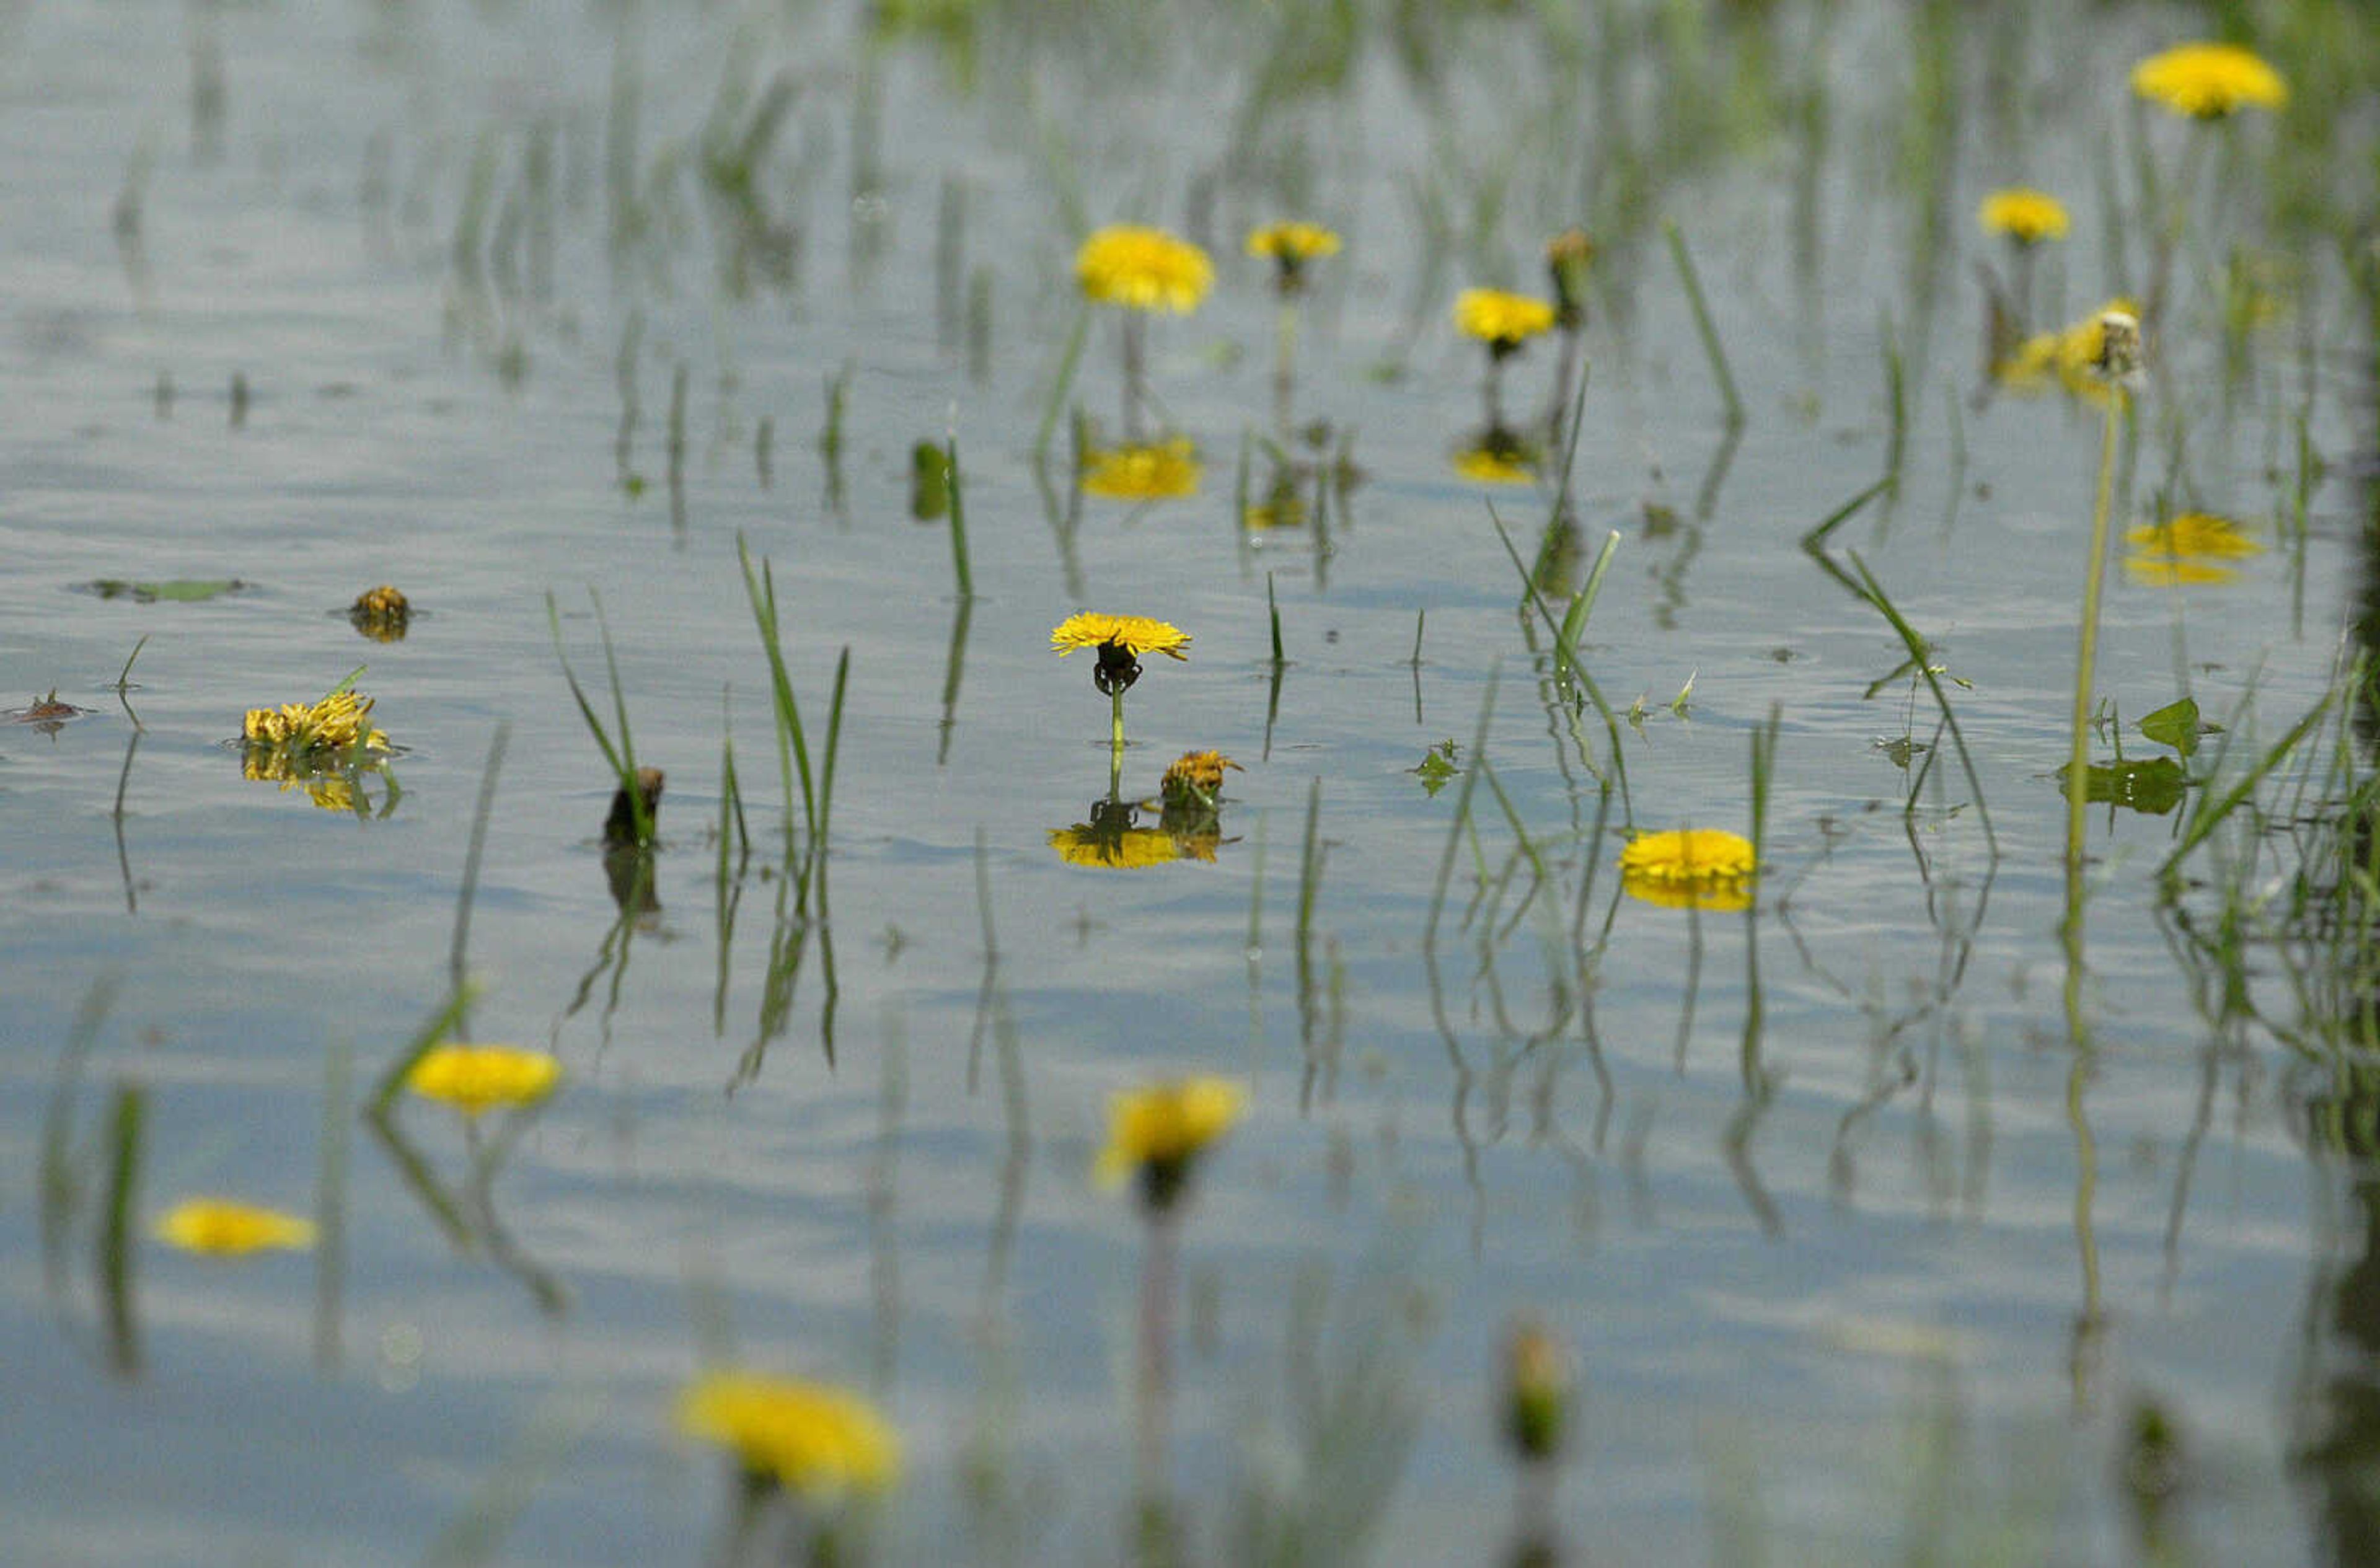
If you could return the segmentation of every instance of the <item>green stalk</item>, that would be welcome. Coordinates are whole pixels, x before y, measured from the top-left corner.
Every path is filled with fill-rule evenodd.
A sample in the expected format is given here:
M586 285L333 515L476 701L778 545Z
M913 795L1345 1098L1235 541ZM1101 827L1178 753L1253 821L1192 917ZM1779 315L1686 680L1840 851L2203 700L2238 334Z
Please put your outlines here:
M958 590L962 598L972 598L974 593L967 546L963 492L955 435L947 438L946 452L950 509L950 526Z
M1700 339L1723 397L1728 425L1739 425L1745 421L1742 404L1682 236L1674 220L1664 220L1663 228L1674 262L1680 273Z
M2066 886L2065 929L2079 935L2082 914L2082 864L2086 813L2089 723L2114 479L2114 459L2126 395L2120 386L2109 385L2082 610L2067 782L2068 809L2065 858Z
M1124 691L1120 683L1111 693L1111 782L1109 794L1111 801L1119 797L1121 768L1124 745L1123 711Z

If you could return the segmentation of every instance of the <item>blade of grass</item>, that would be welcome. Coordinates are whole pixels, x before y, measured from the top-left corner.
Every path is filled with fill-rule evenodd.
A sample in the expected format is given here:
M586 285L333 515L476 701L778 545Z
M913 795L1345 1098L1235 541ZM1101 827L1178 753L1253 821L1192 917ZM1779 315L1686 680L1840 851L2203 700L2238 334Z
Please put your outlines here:
M1741 425L1744 420L1743 406L1682 233L1674 219L1664 219L1662 227L1673 260L1684 287L1697 332L1722 396L1729 425Z
M965 517L959 456L954 432L947 437L946 451L950 529L958 590L963 599L974 596L965 527Z
M1997 857L1997 839L1978 774L1946 693L1927 655L1927 645L1885 595L1882 588L1856 552L1847 555L1863 584L1863 596L1885 617L1903 641L1948 726L1976 803L1977 814L1991 853Z

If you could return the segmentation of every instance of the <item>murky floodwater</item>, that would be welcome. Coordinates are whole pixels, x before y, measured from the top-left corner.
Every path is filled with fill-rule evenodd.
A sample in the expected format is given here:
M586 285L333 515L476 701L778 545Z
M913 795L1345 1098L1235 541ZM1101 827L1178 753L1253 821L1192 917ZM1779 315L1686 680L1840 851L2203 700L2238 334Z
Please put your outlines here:
M2303 845L2338 796L2339 704L2251 796L2292 834L2220 831L2157 895L2183 825L2325 698L2344 661L2370 389L2339 249L2267 213L2290 195L2351 231L2356 197L2283 187L2303 121L2189 126L2128 102L2124 73L2192 25L2167 7L1983 17L1882 6L1727 23L1693 6L1283 18L1262 7L708 9L490 6L17 7L0 24L0 170L13 273L0 327L0 689L91 711L0 729L0 1338L10 1370L0 1532L26 1562L695 1561L729 1546L734 1488L670 1413L698 1367L724 1359L862 1388L901 1428L907 1460L876 1545L885 1562L1112 1560L1148 1469L1140 1219L1088 1177L1112 1091L1194 1071L1245 1082L1247 1115L1203 1165L1182 1233L1165 1475L1191 1560L1478 1562L1513 1549L1514 1485L1492 1413L1499 1347L1516 1314L1540 1317L1572 1355L1582 1391L1550 1515L1572 1561L2125 1560L2157 1544L2213 1562L2353 1555L2367 1187L2303 1129L2353 1081L2280 930ZM2098 659L2128 759L2172 756L2132 726L2185 694L2216 723L2176 810L2092 808L2082 1047L2066 1007L2060 787L2101 417L2066 395L1979 397L1981 194L2022 179L2062 193L2075 226L2030 280L2034 326L2070 321L2156 270L2147 177L2178 227L2117 526L2193 507L2239 518L2265 546L2203 583L2115 568ZM1581 658L1610 720L1568 678L1496 523L1537 563L1555 485L1475 483L1483 359L1449 314L1473 283L1543 291L1542 244L1573 223L1597 237L1568 560L1538 569L1553 620L1616 532ZM1132 870L1072 864L1052 845L1109 793L1109 705L1050 628L1082 608L1162 617L1195 638L1131 690L1123 798L1199 748L1236 759L1218 820ZM1146 425L1195 444L1145 503L1077 483L1077 444L1113 445L1126 416L1114 311L1079 320L1073 252L1091 225L1160 222L1208 245L1219 276L1201 310L1148 324ZM533 1117L358 1111L448 996L476 801L504 736L466 939L469 1037L551 1050L568 1077ZM850 650L822 882L790 876L775 735L738 544L770 563L813 761ZM319 697L357 666L397 754L346 794L243 777L242 712ZM1617 862L1632 830L1752 826L1754 739L1776 713L1762 872L1749 915L1627 897ZM572 668L610 723L606 627L639 760L669 773L648 881L606 877L607 770L565 683L547 596ZM152 1218L203 1191L322 1218L313 1251L215 1261L148 1239ZM1276 298L1240 237L1286 214L1342 234L1301 305L1292 433L1275 429ZM973 593L958 592L948 525L912 517L917 444L957 441ZM1747 417L1731 432L1659 220L1689 243ZM1850 590L1861 565L1933 650L1973 777L1886 617ZM1559 356L1548 338L1503 367L1504 411L1540 440ZM2348 168L2369 167L2372 103L2297 81ZM2181 1434L2171 1489L2126 1481L2146 1407ZM417 607L402 641L359 638L344 607L384 581ZM2312 19L2263 43L2285 68L2324 58ZM1807 554L1801 537L1888 471L1899 478ZM2227 909L2255 1005L2224 1003ZM722 809L730 740L750 849ZM92 584L238 584L161 599Z

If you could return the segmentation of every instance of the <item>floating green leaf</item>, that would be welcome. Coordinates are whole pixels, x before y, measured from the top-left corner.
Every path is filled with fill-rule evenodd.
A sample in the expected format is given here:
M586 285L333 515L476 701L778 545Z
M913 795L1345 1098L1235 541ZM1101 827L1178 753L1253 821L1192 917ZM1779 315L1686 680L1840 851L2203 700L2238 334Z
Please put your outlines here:
M2201 735L2216 732L2218 726L2202 724L2199 707L2193 699L2186 697L2143 716L2136 726L2149 740L2172 748L2185 760L2194 754Z
M1451 738L1427 750L1420 765L1410 771L1419 776L1427 794L1433 797L1462 771L1455 761L1459 749L1456 742Z
M128 598L142 603L160 602L196 602L247 590L250 585L240 579L168 579L151 581L103 578L78 586L103 599Z

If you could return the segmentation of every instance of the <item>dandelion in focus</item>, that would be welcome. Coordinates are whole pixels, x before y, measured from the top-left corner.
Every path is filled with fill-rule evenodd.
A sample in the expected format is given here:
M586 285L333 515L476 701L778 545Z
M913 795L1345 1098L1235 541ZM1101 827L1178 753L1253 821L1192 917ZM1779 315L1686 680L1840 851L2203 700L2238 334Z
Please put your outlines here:
M1077 613L1052 629L1051 649L1062 657L1081 648L1097 648L1098 661L1093 673L1096 687L1111 699L1111 799L1115 798L1123 747L1123 697L1143 672L1137 659L1143 654L1159 651L1177 660L1186 660L1190 636L1168 623L1140 616L1123 616L1095 613Z
M1722 830L1687 828L1641 834L1628 845L1620 860L1623 890L1634 898L1661 906L1722 911L1744 910L1752 906L1752 884L1757 870L1753 845L1741 836Z

